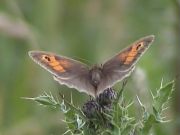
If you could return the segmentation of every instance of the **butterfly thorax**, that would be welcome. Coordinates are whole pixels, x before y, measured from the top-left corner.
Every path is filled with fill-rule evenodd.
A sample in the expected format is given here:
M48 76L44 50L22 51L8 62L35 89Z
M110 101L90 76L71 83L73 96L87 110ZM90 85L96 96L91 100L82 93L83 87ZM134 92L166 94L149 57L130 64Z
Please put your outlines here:
M102 77L102 68L98 66L94 66L90 71L89 73L90 79L91 84L95 87L96 90L97 88L97 87L101 81Z

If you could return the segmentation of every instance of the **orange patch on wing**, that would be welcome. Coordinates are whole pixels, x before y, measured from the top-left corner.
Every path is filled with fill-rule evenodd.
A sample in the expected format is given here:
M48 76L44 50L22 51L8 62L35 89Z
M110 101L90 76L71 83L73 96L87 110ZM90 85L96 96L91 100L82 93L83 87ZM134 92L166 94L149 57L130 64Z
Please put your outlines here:
M125 64L129 64L133 61L137 54L138 53L136 45L134 46L132 46L131 51L127 53L126 59L124 63Z
M54 61L54 62L49 63L49 65L54 66L58 66L59 64L59 62L58 61Z
M124 52L126 53L122 53L118 56L121 61L125 61L126 58L128 54L128 52Z
M59 64L62 65L67 68L71 67L73 65L71 63L65 60L61 60L60 59Z
M60 72L65 72L66 71L62 66L58 65L59 66L54 66L53 69Z
M57 61L56 59L56 62L50 64L55 66L53 68L58 71L60 72L64 72L67 71L63 68L69 68L71 65L72 64L65 60L61 60Z
M122 61L124 61L124 64L129 64L135 59L137 55L139 50L143 47L143 42L136 44L132 46L131 50L128 52L121 53L119 56L119 59Z
M65 72L66 70L65 71L64 67L68 67L69 66L69 62L68 62L64 60L56 60L55 56L51 56L43 55L42 58L43 61L45 62L55 70L61 72Z

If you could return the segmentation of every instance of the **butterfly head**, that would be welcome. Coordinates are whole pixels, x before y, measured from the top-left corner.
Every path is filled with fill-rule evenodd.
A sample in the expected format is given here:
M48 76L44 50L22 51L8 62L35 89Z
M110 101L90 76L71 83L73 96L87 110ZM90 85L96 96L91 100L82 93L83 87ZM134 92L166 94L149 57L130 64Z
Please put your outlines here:
M102 78L102 68L96 65L90 70L90 78L91 82L94 87L97 87L100 82Z

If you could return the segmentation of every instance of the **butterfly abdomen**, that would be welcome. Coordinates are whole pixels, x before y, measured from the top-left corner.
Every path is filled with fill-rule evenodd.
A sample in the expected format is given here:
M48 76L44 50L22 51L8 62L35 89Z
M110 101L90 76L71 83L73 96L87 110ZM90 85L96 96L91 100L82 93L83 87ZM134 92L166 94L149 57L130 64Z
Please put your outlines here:
M94 66L89 72L90 79L90 83L95 87L96 90L98 86L102 79L102 69L100 67L96 66Z

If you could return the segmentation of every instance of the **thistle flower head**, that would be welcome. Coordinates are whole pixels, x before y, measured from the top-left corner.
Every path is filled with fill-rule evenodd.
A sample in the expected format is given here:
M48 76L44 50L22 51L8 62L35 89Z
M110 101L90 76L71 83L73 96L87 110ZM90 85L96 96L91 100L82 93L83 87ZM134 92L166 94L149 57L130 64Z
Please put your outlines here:
M104 106L108 106L112 104L114 100L115 98L116 100L117 94L112 88L106 88L108 89L104 90L104 92L99 95L96 99L99 104L103 107Z
M100 110L100 106L95 100L92 100L88 101L83 105L82 110L86 117L89 118L94 118L98 115L97 114Z

